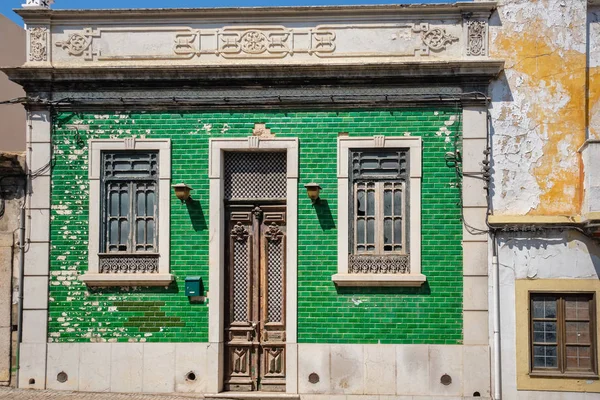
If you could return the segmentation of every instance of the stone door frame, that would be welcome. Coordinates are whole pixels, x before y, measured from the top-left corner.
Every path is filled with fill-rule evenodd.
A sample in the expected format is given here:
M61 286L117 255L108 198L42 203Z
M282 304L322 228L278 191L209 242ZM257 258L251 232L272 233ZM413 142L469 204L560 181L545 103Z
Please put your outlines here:
M224 176L223 169L225 151L264 151L285 150L287 155L287 193L286 202L287 206L286 287L286 393L298 393L297 376L297 237L298 203L298 173L299 143L297 138L260 138L256 135L245 138L217 138L209 140L209 187L210 191L209 220L209 332L208 365L216 366L207 377L207 388L209 393L217 393L223 390L224 368L224 296L225 273L224 256L225 252L224 233L225 209L223 205L224 191Z

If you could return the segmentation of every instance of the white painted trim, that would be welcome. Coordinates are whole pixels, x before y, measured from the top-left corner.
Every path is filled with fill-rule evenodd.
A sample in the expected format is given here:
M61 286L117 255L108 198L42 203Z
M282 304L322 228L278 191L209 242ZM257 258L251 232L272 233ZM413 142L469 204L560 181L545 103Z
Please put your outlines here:
M217 392L223 388L223 352L224 304L222 296L224 295L224 235L223 178L223 154L227 151L256 151L287 150L287 189L286 208L287 212L286 287L286 344L295 346L297 339L297 234L298 202L298 172L299 142L297 138L273 138L265 139L251 136L246 138L214 138L209 140L209 176L210 180L209 247L209 341L218 351L209 353L209 365L219 365L219 373L213 375L208 385L210 391ZM297 351L288 351L286 359L286 393L297 393Z
M422 168L422 141L420 137L398 137L370 136L365 137L338 137L338 170L338 274L332 276L332 281L341 286L400 286L421 286L425 281L425 276L421 274L421 190ZM410 263L411 273L400 280L399 275L382 276L378 279L367 274L348 274L349 196L349 158L350 150L356 148L408 148L410 153L410 169L409 173L410 195Z
M123 139L92 139L88 140L89 157L88 161L89 191L89 237L88 270L80 279L90 285L100 286L143 285L155 285L167 286L172 279L172 275L169 274L170 268L170 217L171 143L170 139L152 139L127 138ZM111 274L111 277L100 278L99 263L100 244L101 164L101 152L106 150L154 150L159 152L158 242L159 268L159 273L152 277L139 275ZM171 280L167 282L169 276Z

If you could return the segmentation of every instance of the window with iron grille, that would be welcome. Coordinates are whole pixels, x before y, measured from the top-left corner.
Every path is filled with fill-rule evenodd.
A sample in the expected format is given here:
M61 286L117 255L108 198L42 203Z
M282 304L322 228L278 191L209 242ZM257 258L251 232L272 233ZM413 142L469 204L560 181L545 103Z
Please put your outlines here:
M530 363L531 375L556 375L589 377L597 375L595 312L594 294L581 294L531 293L530 298Z
M408 230L408 165L409 149L366 149L351 151L350 169L351 173L350 198L351 235L349 235L351 253L349 259L349 273L409 273Z
M102 221L101 252L110 254L121 253L129 254L136 253L157 253L158 175L158 151L141 151L129 152L115 151L113 152L102 152L102 208L103 216Z

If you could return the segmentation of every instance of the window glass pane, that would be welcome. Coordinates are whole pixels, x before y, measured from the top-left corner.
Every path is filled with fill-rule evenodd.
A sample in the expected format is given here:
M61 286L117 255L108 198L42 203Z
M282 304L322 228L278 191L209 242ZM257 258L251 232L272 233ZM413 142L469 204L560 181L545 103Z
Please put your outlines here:
M391 216L392 214L393 201L392 198L393 194L391 190L385 190L384 193L384 215L387 216Z
M149 245L148 250L153 250L154 236L155 224L153 220L149 220L148 222L147 220L147 244Z
M540 368L556 368L558 365L557 350L557 346L534 346L534 353L533 366Z
M567 364L567 369L576 370L591 370L592 365L591 358L591 348L588 346L567 346L566 350Z
M120 237L119 244L124 245L126 245L129 234L129 222L126 220L121 220L120 223ZM123 250L126 250L126 246L125 249Z
M370 216L374 216L375 214L375 191L373 190L368 190L367 195L367 215Z
M384 221L384 245L392 244L392 242L393 222L391 218L386 218ZM391 246L390 248L385 250L391 250Z
M146 215L150 216L154 216L154 210L155 198L154 187L152 187L152 191L149 191L146 196L146 207L147 205L146 211Z
M357 244L364 244L365 242L365 222L364 218L362 218L357 220Z
M356 212L358 216L364 216L366 212L366 209L365 194L364 190L358 190L357 193L357 197Z
M136 242L138 244L145 244L145 235L146 221L141 219L137 221L136 226L137 224L136 231L137 229Z
M536 297L532 300L533 308L533 318L546 318L555 319L557 315L557 299L554 297Z
M566 319L570 319L589 320L589 298L585 297L567 297L565 300Z
M533 327L533 338L534 342L539 343L556 343L557 337L556 322L534 322Z
M402 203L401 198L402 194L401 190L395 190L394 193L394 215L399 216L402 214Z
M145 216L146 214L146 203L145 194L143 190L138 190L136 194L137 194L137 216Z
M109 197L110 198L109 213L110 216L118 216L119 214L119 192L117 191L111 186Z
M367 243L370 244L374 244L375 242L375 221L372 217L367 220Z
M402 244L402 219L397 217L394 221L394 243L397 244Z
M397 171L399 166L398 159L391 159L390 158L382 160L381 164L381 168L389 170L392 170Z
M120 216L127 216L129 213L129 194L127 190L121 192L120 199Z
M590 344L590 322L566 322L566 344Z
M110 220L109 225L110 225L109 230L109 244L115 245L118 244L118 220L116 219L112 219L114 220Z

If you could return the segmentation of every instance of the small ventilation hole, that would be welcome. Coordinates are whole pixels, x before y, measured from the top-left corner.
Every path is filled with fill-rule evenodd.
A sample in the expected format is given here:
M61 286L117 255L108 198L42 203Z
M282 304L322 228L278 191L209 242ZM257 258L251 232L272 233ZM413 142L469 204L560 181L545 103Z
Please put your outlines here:
M31 385L35 384L35 379L31 378L29 380L29 384Z
M451 384L452 383L452 379L450 375L446 374L444 374L443 376L442 374L440 381L443 385L447 386Z
M63 383L67 381L68 379L68 375L63 371L61 371L61 372L57 374L57 381L61 383Z
M311 384L315 384L319 382L320 380L320 379L319 375L313 372L309 375L308 380Z
M192 370L185 375L185 379L188 381L195 381L196 379L196 375Z
M480 392L477 391L473 393L473 397L481 397Z

